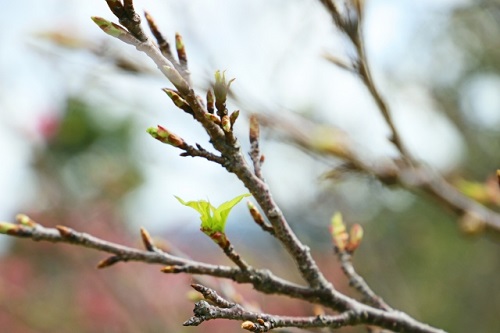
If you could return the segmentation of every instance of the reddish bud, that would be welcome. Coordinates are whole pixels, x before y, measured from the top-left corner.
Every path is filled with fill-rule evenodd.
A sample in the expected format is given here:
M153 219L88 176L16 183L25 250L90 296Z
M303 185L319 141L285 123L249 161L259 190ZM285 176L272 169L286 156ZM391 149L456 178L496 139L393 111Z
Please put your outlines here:
M65 226L57 225L56 228L59 232L61 236L67 238L72 236L74 232L73 229L70 228Z
M207 92L206 101L207 99L207 111L212 114L214 113L215 109L215 105L214 96L211 89L210 88Z
M249 119L250 123L249 134L249 138L251 143L259 140L260 130L257 116L253 114L252 114Z
M221 120L221 125L224 131L228 133L229 132L231 131L231 125L230 120L228 115L224 115Z
M363 236L363 228L358 224L354 224L351 228L349 236L349 241L346 247L346 250L351 253L352 253L358 248L361 243Z
M219 117L214 114L209 113L205 113L205 117L210 120L216 124L221 124L221 121Z
M184 43L183 42L182 36L178 33L177 32L175 36L176 44L176 48L179 61L181 65L185 67L187 64L187 56Z
M173 133L170 132L162 126L158 125L157 128L151 127L147 129L147 131L151 136L160 141L167 144L171 145L175 147L181 147L185 145L185 143L183 139Z
M145 247L148 251L154 251L155 249L154 243L152 238L148 232L145 228L141 227L140 230L142 240Z
M98 263L97 268L100 269L108 267L113 265L121 261L121 258L118 256L112 256L103 260Z

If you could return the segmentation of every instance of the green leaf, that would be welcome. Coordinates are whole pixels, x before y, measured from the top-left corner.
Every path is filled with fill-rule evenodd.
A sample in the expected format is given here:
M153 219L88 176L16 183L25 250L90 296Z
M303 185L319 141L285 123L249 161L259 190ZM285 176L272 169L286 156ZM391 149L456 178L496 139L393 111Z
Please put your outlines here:
M193 208L200 214L201 226L202 230L209 235L215 232L219 232L224 233L225 225L229 214L233 207L241 201L245 197L251 196L247 193L238 196L228 201L223 203L217 208L213 206L210 202L205 200L193 201L189 201L187 202L176 196L175 197L181 204Z

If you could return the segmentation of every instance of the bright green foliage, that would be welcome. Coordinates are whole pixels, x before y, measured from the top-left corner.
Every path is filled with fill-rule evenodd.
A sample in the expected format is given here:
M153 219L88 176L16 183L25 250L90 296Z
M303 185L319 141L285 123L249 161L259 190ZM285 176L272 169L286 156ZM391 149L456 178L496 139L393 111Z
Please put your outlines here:
M200 214L201 226L201 230L210 236L216 232L224 233L225 224L228 216L233 207L241 201L245 197L251 196L247 193L238 196L230 200L223 203L217 208L212 205L209 201L203 200L186 202L179 197L175 196L180 203L196 210Z

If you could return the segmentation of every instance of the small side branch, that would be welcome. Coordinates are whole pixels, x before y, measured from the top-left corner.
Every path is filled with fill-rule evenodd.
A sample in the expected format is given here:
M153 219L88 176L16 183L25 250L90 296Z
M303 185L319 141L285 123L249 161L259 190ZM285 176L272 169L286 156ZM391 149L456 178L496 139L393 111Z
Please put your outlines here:
M344 273L349 280L349 285L359 292L363 297L363 302L367 304L371 305L382 310L391 311L392 309L380 296L376 295L363 278L356 272L352 263L352 255L346 251L341 251L335 248L335 252L339 260L342 269Z
M266 294L279 294L320 304L328 307L345 308L345 297L338 293L339 300L335 297L325 300L321 300L317 290L302 286L277 277L268 270L254 269L243 270L239 267L232 267L220 265L215 265L184 258L166 253L155 247L149 235L142 234L142 238L147 250L140 250L100 239L89 234L76 231L70 227L60 226L53 228L45 228L25 215L21 214L17 218L18 224L6 222L0 222L0 233L21 238L29 238L35 241L46 241L56 243L65 243L85 247L112 254L113 259L106 259L101 262L104 267L109 267L105 263L125 261L132 261L163 265L165 266L162 271L166 273L183 273L195 275L205 275L229 279L238 283L250 283L257 290Z
M359 75L363 83L367 88L388 126L391 133L389 140L393 143L400 153L402 158L408 163L412 163L412 158L402 141L399 132L395 125L388 106L375 84L373 80L364 47L364 40L362 37L362 26L361 22L364 15L364 1L351 1L346 3L345 8L345 12L341 13L334 0L319 0L330 15L336 27L347 36L354 46L356 53L357 59L353 60L351 64L346 64L332 56L327 56L328 60L342 68L350 71Z
M285 327L306 328L329 328L333 329L348 326L370 324L407 333L445 333L443 331L418 322L412 319L403 313L396 311L391 311L373 310L368 307L361 307L345 311L337 315L324 315L304 317L282 316L249 311L240 305L226 300L209 288L199 285L192 285L196 290L203 294L206 299L214 303L214 306L203 300L196 303L193 311L194 315L182 324L185 326L197 326L201 324L205 321L216 319L223 319L243 321L241 328L254 332L266 332L272 329Z
M266 222L265 221L262 215L259 211L257 207L250 201L248 201L247 205L250 213L254 221L260 228L266 232L271 233L269 234L274 235L274 228Z

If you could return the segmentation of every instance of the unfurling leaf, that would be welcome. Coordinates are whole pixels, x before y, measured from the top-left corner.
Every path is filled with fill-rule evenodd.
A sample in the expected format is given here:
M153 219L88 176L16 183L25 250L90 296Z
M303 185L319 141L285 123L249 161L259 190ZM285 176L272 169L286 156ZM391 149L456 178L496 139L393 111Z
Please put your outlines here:
M352 253L358 248L361 243L363 236L363 229L360 224L355 224L351 227L349 235L349 240L346 246L346 251Z
M247 193L238 196L228 201L223 203L217 208L212 205L209 201L203 200L187 202L176 196L176 199L183 205L193 208L200 214L201 226L201 230L219 244L227 242L224 232L226 222L229 214L233 207L241 201L245 197L251 196Z
M225 105L230 86L234 79L232 79L226 82L225 72L216 71L215 76L215 83L213 88L215 97L215 105L218 111L219 116L221 117L227 114L227 110Z
M344 251L346 247L348 239L348 234L346 230L345 224L343 222L341 213L337 211L333 216L331 220L330 230L331 234L334 244L339 251Z

